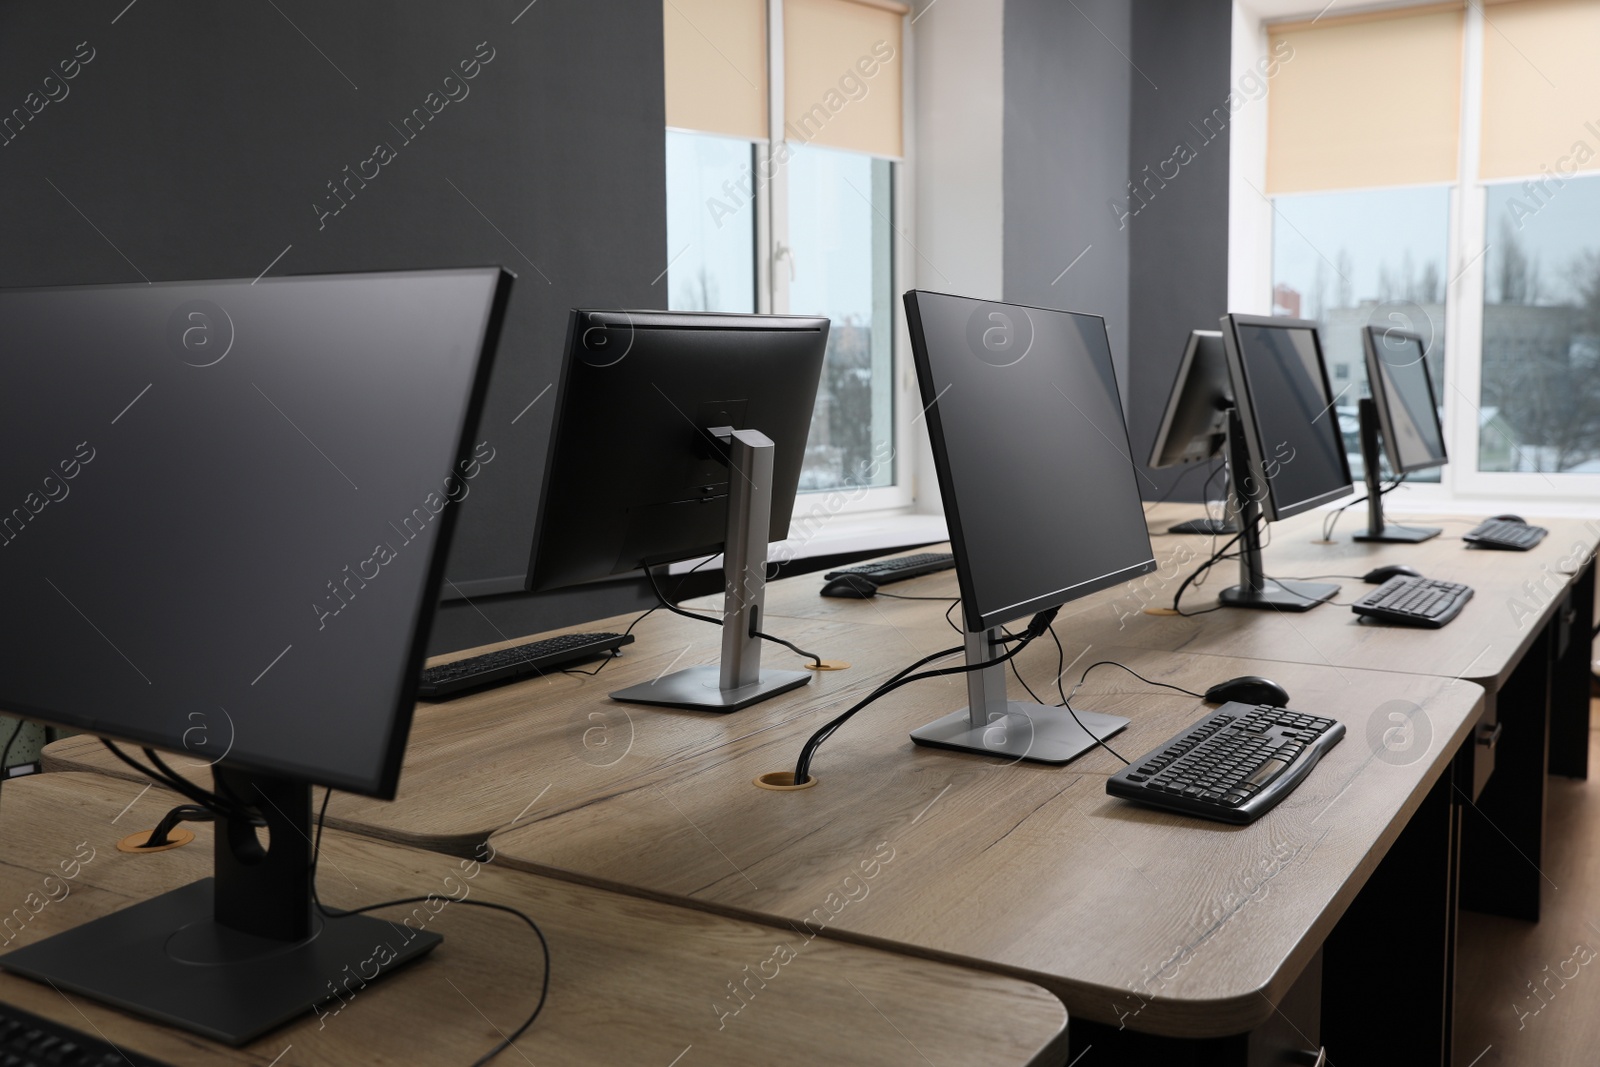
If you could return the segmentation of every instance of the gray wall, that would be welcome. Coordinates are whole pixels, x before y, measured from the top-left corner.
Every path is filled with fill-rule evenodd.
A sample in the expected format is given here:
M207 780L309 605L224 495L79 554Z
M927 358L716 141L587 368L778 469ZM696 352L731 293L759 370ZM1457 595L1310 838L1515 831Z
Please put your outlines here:
M1129 239L1106 205L1127 181L1130 86L1143 80L1130 64L1130 6L1127 0L1008 0L1005 6L1004 197L1004 300L1104 316L1121 383L1128 382L1129 324Z
M474 598L517 586L526 566L551 409L549 397L517 417L554 377L568 307L576 305L659 306L666 296L650 283L665 265L662 34L659 9L619 0L532 4L464 0L446 5L398 5L367 0L320 5L298 0L266 4L29 0L0 6L0 117L42 87L60 98L17 122L0 156L0 286L256 276L278 257L273 274L499 263L518 274L480 432L498 452L465 499L447 573ZM446 606L435 628L434 649L458 647L626 609L644 600L637 583L614 583L547 598L504 596ZM389 142L396 154L365 187L355 180L336 201L327 187L372 155L377 142ZM395 128L433 92L457 94L408 143ZM64 86L43 81L82 41L94 55ZM492 57L465 86L443 80L476 54Z
M1212 117L1230 92L1231 0L1133 0L1131 57L1160 87L1134 76L1126 179L1139 182L1146 199L1129 204L1125 186L1120 195L1118 213L1127 212L1126 231L1129 244L1128 299L1130 375L1127 384L1130 434L1138 461L1147 458L1188 332L1196 328L1216 329L1219 317L1227 312L1229 130ZM1182 471L1149 471L1139 484L1147 500L1167 494ZM1206 474L1191 468L1172 498L1197 500Z

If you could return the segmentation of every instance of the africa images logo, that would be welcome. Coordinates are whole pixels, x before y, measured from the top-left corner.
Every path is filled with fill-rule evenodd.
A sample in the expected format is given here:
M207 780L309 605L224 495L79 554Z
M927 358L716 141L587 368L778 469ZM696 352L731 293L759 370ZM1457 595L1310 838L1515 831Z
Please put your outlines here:
M220 306L208 300L192 300L179 304L168 317L166 334L169 346L179 359L192 367L203 368L215 365L228 355L234 343L234 325L230 315Z
M1008 367L1016 364L1026 357L1034 341L1034 325L1025 308L989 303L979 303L969 315L965 331L969 349L982 361L996 367Z

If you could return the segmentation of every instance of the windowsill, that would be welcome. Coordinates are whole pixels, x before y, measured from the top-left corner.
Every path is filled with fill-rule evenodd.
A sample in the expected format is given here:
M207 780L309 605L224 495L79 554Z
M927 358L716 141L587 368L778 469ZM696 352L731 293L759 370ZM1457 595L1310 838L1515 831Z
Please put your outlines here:
M895 511L836 516L808 537L792 537L769 546L768 557L769 561L782 561L874 550L889 552L899 548L945 541L949 537L944 515ZM721 559L719 555L669 564L668 574L681 574L701 566L720 565Z

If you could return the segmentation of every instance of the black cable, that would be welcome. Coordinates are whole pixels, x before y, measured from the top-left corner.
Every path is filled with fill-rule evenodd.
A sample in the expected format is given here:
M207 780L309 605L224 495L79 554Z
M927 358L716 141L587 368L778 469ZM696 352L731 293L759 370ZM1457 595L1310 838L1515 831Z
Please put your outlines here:
M955 603L959 603L960 597L932 596L920 596L888 593L884 592L880 589L873 595L877 596L908 600L925 600L948 601Z
M1046 702L1039 697L1031 688L1022 675L1014 658L1009 663L1011 671L1035 704L1047 706ZM1007 631L1007 637L1012 637Z
M714 617L691 612L682 608L668 600L657 581L654 571L646 567L645 572L653 590L659 601L658 607L662 607L675 614L688 618L721 626L722 620Z
M540 943L545 963L539 998L533 1010L523 1023L485 1054L474 1061L471 1067L482 1067L508 1048L529 1029L542 1011L548 996L551 967L550 949L545 935L533 919L519 910L503 904L450 897L451 902L507 913L519 918L533 930ZM425 903L434 898L429 896L400 898L334 912L322 904L316 888L316 875L325 817L332 790L327 788L318 813L310 869L312 899L317 909L325 918L334 919L406 904Z
M678 615L719 626L723 626L723 620L685 610L674 604L667 599L656 580L654 573L647 566L646 573L662 607ZM812 661L820 668L822 661L817 654L807 651L788 641L765 633L755 628L756 615L752 614L752 627L750 636L773 642L783 646Z
M592 670L585 670L577 668L563 668L561 673L575 674L593 677L614 659L619 657L614 653L608 656ZM662 606L658 602L633 619L623 633L623 637L630 635L636 626ZM710 561L713 557L703 559L688 571L685 576L693 573Z
M805 650L789 641L763 632L752 627L751 636L770 641L783 646L803 657L812 660L817 669L821 669L823 662L817 654Z
M1102 660L1092 664L1084 670L1074 691L1081 686L1089 673L1094 669L1101 666L1114 666L1130 674L1149 685L1167 688L1203 700L1204 695L1186 689L1182 687L1149 679L1121 663L1116 661Z
M1341 506L1325 519L1323 525L1323 541L1331 541L1333 533L1339 519L1346 510L1369 499L1370 494L1364 494ZM1386 486L1380 486L1379 494L1380 498L1392 491L1405 481L1408 475L1402 474Z
M960 602L958 597L947 609L945 616L945 620L950 627L958 634L964 637L965 633L950 617L954 609Z
M265 822L222 797L205 790L179 776L170 777L141 763L126 754L111 741L102 737L100 742L117 758L144 776L185 796L200 806L217 814L250 822L258 827ZM146 748L145 753L152 751Z
M932 660L963 651L962 647L949 649L925 657L881 685L855 705L816 731L804 746L798 759L792 781L796 786L810 781L809 767L816 749L842 725L865 707L903 685L916 681L982 670L1008 661L1017 655L1035 639L1047 630L1059 609L1049 609L1034 616L1025 632L1011 649L1002 655L978 664L966 664L914 674L910 673Z
M1058 649L1058 672L1056 678L1058 693L1062 699L1060 706L1068 711L1079 728L1097 744L1126 765L1130 763L1100 737L1088 729L1071 706L1062 682L1065 671L1064 649L1052 626L1048 630Z
M1187 576L1176 591L1173 601L1173 610L1180 616L1189 617L1217 610L1224 605L1220 604L1214 607L1192 612L1184 612L1180 605L1182 593L1192 584L1196 584L1199 579L1224 558L1227 550L1244 537L1245 531L1241 530L1231 538L1207 560Z

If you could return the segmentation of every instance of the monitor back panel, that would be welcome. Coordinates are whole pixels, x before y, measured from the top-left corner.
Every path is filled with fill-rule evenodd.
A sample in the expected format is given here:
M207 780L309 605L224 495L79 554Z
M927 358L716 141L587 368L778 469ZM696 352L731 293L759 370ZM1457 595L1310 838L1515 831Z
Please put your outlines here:
M770 540L785 538L795 502L828 334L828 320L821 318L692 313L573 311L570 321L528 581L531 590L551 589L635 570L641 566L720 552L725 539L730 468L709 430L720 425L762 432L775 443Z

